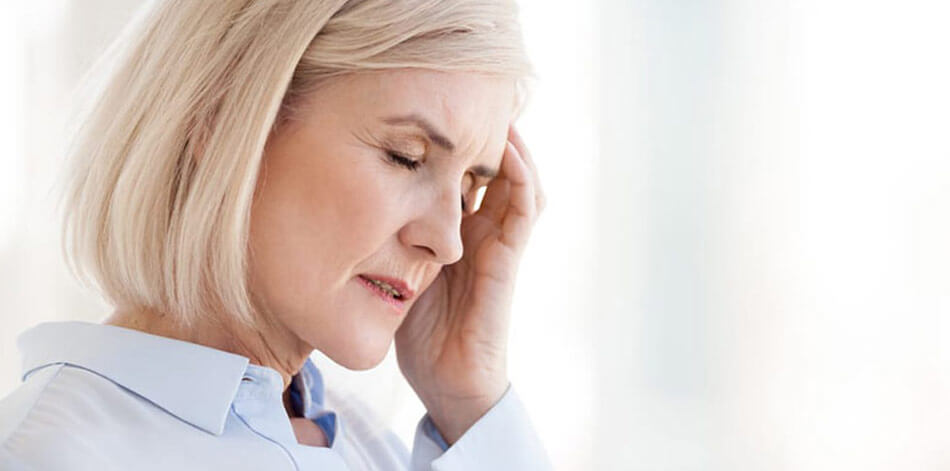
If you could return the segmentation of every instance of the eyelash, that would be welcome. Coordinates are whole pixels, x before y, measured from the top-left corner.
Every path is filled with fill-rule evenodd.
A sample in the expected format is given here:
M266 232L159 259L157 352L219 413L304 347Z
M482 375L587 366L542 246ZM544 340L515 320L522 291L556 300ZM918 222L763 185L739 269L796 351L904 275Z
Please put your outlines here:
M391 151L387 151L386 153L389 159L396 164L404 167L411 171L417 171L421 164L417 161L404 157L395 153ZM461 198L461 207L464 213L466 209L465 199L463 195Z
M400 155L396 154L391 151L387 151L387 154L390 160L397 164L402 166L412 171L416 171L421 164L417 161L411 160Z

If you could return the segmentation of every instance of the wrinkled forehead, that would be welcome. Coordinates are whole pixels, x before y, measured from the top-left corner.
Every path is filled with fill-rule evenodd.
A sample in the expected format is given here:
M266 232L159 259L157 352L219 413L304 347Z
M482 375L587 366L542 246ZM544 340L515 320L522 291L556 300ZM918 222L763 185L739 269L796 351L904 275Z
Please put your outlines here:
M415 69L401 69L355 76L352 83L360 92L361 119L377 119L384 117L414 115L424 118L430 122L451 140L459 151L471 151L474 147L483 146L488 141L504 141L508 125L515 118L516 94L515 80L511 78L461 72L444 72Z

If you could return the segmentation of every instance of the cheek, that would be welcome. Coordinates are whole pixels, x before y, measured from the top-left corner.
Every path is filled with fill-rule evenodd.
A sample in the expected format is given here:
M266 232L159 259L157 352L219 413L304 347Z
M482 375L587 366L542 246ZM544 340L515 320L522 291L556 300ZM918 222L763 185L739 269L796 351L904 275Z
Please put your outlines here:
M317 231L323 232L326 237L331 239L336 252L342 258L341 263L360 263L360 259L370 257L384 242L390 231L394 214L391 199L387 198L384 189L385 179L371 173L350 172L323 188L315 200L320 208L318 212L320 216Z
M323 301L319 297L335 288L342 288L359 270L371 267L375 255L383 250L398 231L405 213L405 200L394 195L409 179L399 180L396 172L389 172L368 156L352 156L348 162L326 158L321 165L297 166L295 170L271 168L263 192L252 210L252 227L251 244L255 254L253 268L269 298L272 305L302 302L310 303ZM361 157L364 163L352 163ZM390 251L379 255L391 255L391 246ZM328 288L317 290L313 286Z
M332 233L340 244L357 247L371 245L376 249L386 236L391 236L398 227L398 220L404 212L402 205L404 199L397 196L411 181L411 177L401 176L398 171L387 168L380 158L370 153L351 154L349 159L339 159L335 164L322 169L321 184L314 186L312 195L309 199L321 215L323 230Z

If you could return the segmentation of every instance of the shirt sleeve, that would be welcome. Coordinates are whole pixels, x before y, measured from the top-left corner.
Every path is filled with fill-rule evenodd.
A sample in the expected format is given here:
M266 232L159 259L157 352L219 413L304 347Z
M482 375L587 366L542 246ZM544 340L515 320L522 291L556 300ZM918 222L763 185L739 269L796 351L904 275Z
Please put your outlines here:
M447 450L449 446L433 423L428 413L423 417L422 424L422 429L426 436L434 441L440 447L443 452Z
M24 462L20 460L6 450L2 443L0 443L0 469L9 470L25 470L29 469Z
M520 399L510 383L508 388L496 404L470 427L456 442L449 447L426 413L417 425L411 457L410 467L411 471L454 471L491 469L496 470L528 470L549 471L554 469L546 452Z

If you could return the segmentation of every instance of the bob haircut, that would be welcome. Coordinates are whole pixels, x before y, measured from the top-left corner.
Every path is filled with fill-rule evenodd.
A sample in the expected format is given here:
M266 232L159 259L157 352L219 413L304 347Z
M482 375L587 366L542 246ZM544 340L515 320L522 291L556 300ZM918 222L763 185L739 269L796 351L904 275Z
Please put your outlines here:
M87 286L91 277L98 292L114 306L152 310L168 314L181 325L189 326L200 317L220 313L253 326L259 313L249 291L247 266L250 212L265 142L272 131L293 115L294 104L328 80L348 74L402 68L471 72L516 78L517 111L523 106L527 80L536 78L525 54L514 0L168 0L149 6L127 27L103 57L116 56L107 73L102 71L104 58L92 68L107 77L82 110L70 147L65 175L62 250L71 273Z

